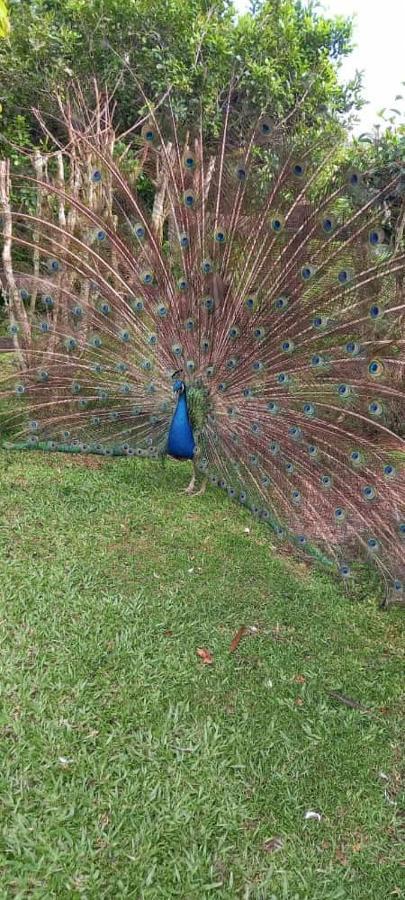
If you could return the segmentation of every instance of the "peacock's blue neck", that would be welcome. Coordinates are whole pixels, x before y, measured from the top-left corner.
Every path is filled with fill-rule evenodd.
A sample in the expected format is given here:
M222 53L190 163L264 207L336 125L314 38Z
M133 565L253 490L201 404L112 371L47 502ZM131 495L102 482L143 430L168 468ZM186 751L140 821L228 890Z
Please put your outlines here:
M177 404L171 422L168 435L167 450L168 454L177 459L193 459L195 448L195 443L188 410L186 389L183 382L179 391Z

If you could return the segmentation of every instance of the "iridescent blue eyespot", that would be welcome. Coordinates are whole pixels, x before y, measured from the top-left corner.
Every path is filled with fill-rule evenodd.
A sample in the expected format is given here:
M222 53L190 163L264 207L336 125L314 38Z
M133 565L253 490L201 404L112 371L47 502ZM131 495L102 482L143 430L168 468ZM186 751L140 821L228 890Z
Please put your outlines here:
M288 339L282 342L281 347L282 351L289 353L293 352L295 346L293 341Z
M300 178L304 175L305 171L305 167L304 165L300 163L295 163L292 170L295 177Z
M145 270L141 275L141 279L142 283L146 285L150 285L153 283L154 277L152 272L148 270Z
M308 281L313 275L315 270L313 266L306 264L308 265L304 265L301 269L301 276L304 281Z
M276 379L277 383L282 384L287 384L289 381L289 377L287 373L282 372L278 374L277 373Z
M320 479L321 485L326 488L328 488L332 486L333 481L332 476L325 474L320 477Z
M144 139L147 143L153 143L155 139L155 132L152 126L148 125L147 125L143 127L142 131L142 135Z
M183 352L183 348L181 344L177 343L176 343L172 345L172 353L177 357L181 356Z
M258 327L254 329L254 336L256 340L261 340L264 338L265 334L265 329L262 327Z
M360 348L359 344L353 341L350 341L346 343L345 348L346 352L350 354L351 355L355 355L359 353L360 349Z
M157 344L158 338L157 334L156 333L152 333L148 335L147 342L150 346L154 346Z
M280 295L282 296L277 297L274 302L274 307L278 310L286 309L288 306L288 298L284 295Z
M340 522L344 520L345 516L345 511L342 507L339 507L335 508L334 513L335 520Z
M261 428L260 424L257 422L253 422L251 426L251 429L252 433L256 434L260 434L262 429Z
M238 361L236 357L230 357L226 362L226 368L230 371L234 370L237 367Z
M211 344L210 345L210 340L207 338L203 338L200 343L201 350L205 353L209 351Z
M190 359L186 361L186 368L189 373L193 373L195 371L196 365L194 360Z
M142 223L136 223L134 226L133 230L135 235L138 240L143 240L145 237L145 228Z
M107 236L106 232L102 229L99 229L96 233L96 239L101 242L105 241Z
M189 208L192 208L195 204L195 196L193 192L194 191L185 191L183 197L185 205Z
M73 317L76 318L81 318L83 314L83 310L81 306L77 305L78 306L73 307L72 312Z
M213 272L213 265L211 261L207 258L202 261L201 265L201 269L204 274L209 274Z
M374 304L370 307L369 312L369 314L372 319L376 319L382 315L383 311L380 306L376 305L378 304Z
M264 366L263 362L259 360L255 360L252 364L252 366L251 367L254 372L259 372L263 370Z
M71 386L71 390L72 394L79 394L81 391L81 386L79 382L72 382Z
M245 300L245 307L250 311L252 311L254 309L255 305L255 299L252 297L247 297Z
M56 259L51 259L47 261L47 266L50 271L55 272L59 271L61 269L61 265L59 261Z
M340 564L339 571L340 575L344 578L348 578L351 574L351 570L350 566L346 564L342 564L341 566Z
M132 301L131 302L131 307L135 312L139 313L143 311L144 309L144 303L142 299L136 299Z
M184 249L188 248L189 246L190 241L189 240L189 236L185 233L184 232L179 235L179 240L180 246Z
M274 441L270 443L269 448L271 454L273 455L277 455L280 449L279 444L276 442Z
M225 233L223 229L219 229L214 233L214 238L216 242L221 244L225 242L226 241L226 237Z
M334 229L334 222L332 218L328 216L323 220L322 224L322 228L325 233L328 234L332 233Z
M383 409L382 404L377 401L373 401L368 405L368 410L370 414L376 417L378 417L382 415Z
M119 338L122 342L127 343L131 340L131 335L129 331L125 329L121 330L119 334Z
M337 392L339 396L344 398L348 397L351 393L351 388L349 385L345 384L340 384L337 388Z
M313 326L318 329L325 328L329 324L329 320L326 316L316 315L312 321Z
M184 158L184 164L186 168L186 169L191 170L195 167L195 160L194 156L190 153L187 153Z
M9 334L14 335L18 335L20 331L20 328L18 324L14 323L8 326L8 330Z
M205 371L208 378L212 378L215 373L215 366L211 365L212 366L208 366Z
M273 128L272 123L268 118L264 118L259 121L259 130L261 134L265 137L269 137L272 132Z
M106 303L102 303L100 307L100 311L105 315L109 315L111 312L111 307L108 303L104 302Z
M188 318L185 322L184 324L186 331L191 332L194 330L195 326L195 320L192 318Z
M282 218L281 218L277 216L271 220L271 228L275 233L279 233L283 230L283 226L284 224Z
M305 403L303 406L303 411L305 415L309 417L313 417L315 414L315 406L311 403Z
M305 546L307 542L305 535L298 535L297 538L297 543L302 546Z
M379 543L376 538L372 537L368 539L367 544L369 550L373 552L376 552L379 548Z
M231 326L231 327L228 332L228 336L232 339L236 339L240 334L240 329L236 326Z
M65 347L68 351L72 351L76 349L77 347L77 341L72 337L67 337L64 343Z
M188 282L186 278L182 277L178 280L177 284L179 291L183 291L187 290L188 286Z
M242 393L243 396L247 398L251 398L253 395L253 391L252 389L247 387L248 388L243 388Z
M95 348L97 348L97 349L101 347L103 343L101 336L97 335L93 335L90 340L90 344Z
M312 356L310 363L312 367L321 367L324 361L323 359L320 355L316 354Z
M350 172L348 178L348 182L350 186L355 188L359 186L361 182L361 174L355 171L351 171L353 172Z
M38 373L38 380L41 382L48 382L49 378L49 374L47 370L40 370Z
M21 395L25 393L26 389L24 385L22 384L18 384L15 388L15 392L17 395Z
M204 297L202 301L202 305L205 310L209 312L210 312L214 309L215 303L214 298L212 297Z
M92 171L91 180L95 183L99 183L102 179L102 174L100 170L96 169Z
M293 426L288 429L288 432L289 436L295 440L299 440L302 436L302 431L300 427L296 426Z
M300 490L295 489L291 492L291 496L294 503L299 503L301 499L301 495L299 491Z
M248 458L251 465L256 466L258 465L258 458L256 454L252 453L250 453Z
M341 270L340 270L337 277L340 284L345 285L350 279L350 274L348 270L344 269L343 269Z
M49 309L53 309L54 307L54 299L51 295L47 295L43 298L43 302L45 306Z
M369 501L374 499L376 496L376 492L373 486L369 485L365 485L362 489L362 494L364 498L365 499Z
M272 414L277 414L279 410L279 406L276 402L272 401L269 401L267 405L267 410Z
M383 370L383 366L381 362L377 360L373 360L369 363L368 368L368 373L374 377L376 377L382 374Z
M390 478L390 477L394 477L396 474L396 470L394 466L390 464L388 464L384 466L383 470L384 476Z
M119 373L120 374L124 374L128 369L128 365L124 362L117 362L115 366L115 371Z
M286 472L289 474L293 474L295 469L293 463L289 462L288 461L285 465Z
M317 455L318 457L319 450L317 446L312 444L309 444L307 448L309 455L313 458L315 458Z
M398 527L400 535L403 537L405 537L405 522L401 522Z
M39 325L39 329L43 334L49 333L50 329L49 323L45 321L41 321Z
M247 171L245 167L243 166L238 166L235 171L236 178L240 181L242 182L246 180L247 175Z
M399 579L395 579L393 583L393 588L396 593L402 593L403 588L403 584L401 580Z
M361 452L357 450L352 450L349 456L349 460L354 464L357 465L362 463L363 462L363 458Z
M168 308L165 304L161 303L156 307L157 316L158 314L159 318L165 318L168 314Z
M226 382L222 382L218 384L218 391L220 391L222 393L226 391L227 390L227 386Z

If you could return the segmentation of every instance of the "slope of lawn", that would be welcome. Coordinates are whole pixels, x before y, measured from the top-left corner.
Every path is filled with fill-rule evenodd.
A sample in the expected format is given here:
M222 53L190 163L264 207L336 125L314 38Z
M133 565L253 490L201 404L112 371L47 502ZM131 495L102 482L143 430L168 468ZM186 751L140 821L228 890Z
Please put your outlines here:
M1 659L0 758L0 898L71 898L248 898L316 900L401 897L400 779L401 610L379 611L375 589L364 584L351 599L332 578L275 551L270 533L220 493L209 489L204 497L190 498L181 493L190 475L186 465L4 452L0 453L0 613ZM362 705L355 709L329 696L329 690L340 692ZM231 654L230 643L243 624L250 629ZM206 664L196 650L208 650L214 662ZM310 810L321 817L304 818Z

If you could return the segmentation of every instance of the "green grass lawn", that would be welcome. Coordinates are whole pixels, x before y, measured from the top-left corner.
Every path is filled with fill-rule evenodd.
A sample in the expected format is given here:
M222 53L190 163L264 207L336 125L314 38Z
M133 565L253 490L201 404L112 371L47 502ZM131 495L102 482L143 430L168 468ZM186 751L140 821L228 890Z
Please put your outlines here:
M400 779L401 610L379 611L375 592L365 586L350 599L333 579L275 551L268 531L217 491L192 499L180 493L190 477L186 466L138 461L4 453L0 454L1 689L0 736L0 898L74 898L248 898L316 900L401 897L399 821ZM342 691L369 709L353 709L330 698L328 690ZM230 654L230 642L242 624L255 627ZM205 666L196 649L208 648L214 664ZM304 818L309 810L319 812L322 820Z

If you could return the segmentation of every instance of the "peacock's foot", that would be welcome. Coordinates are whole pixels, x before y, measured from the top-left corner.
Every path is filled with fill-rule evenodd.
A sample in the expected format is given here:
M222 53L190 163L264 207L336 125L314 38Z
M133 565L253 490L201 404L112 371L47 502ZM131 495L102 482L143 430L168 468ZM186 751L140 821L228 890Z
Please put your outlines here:
M196 477L197 476L193 475L189 484L183 492L191 496L199 496L205 493L207 485L207 479L205 478L202 483L200 488L196 491Z
M184 489L184 493L191 495L194 493L194 492L196 477L194 473L189 484L185 490Z
M199 490L195 491L193 491L192 495L195 496L199 496L204 494L206 490L207 484L207 480L206 477L203 481L201 486Z

